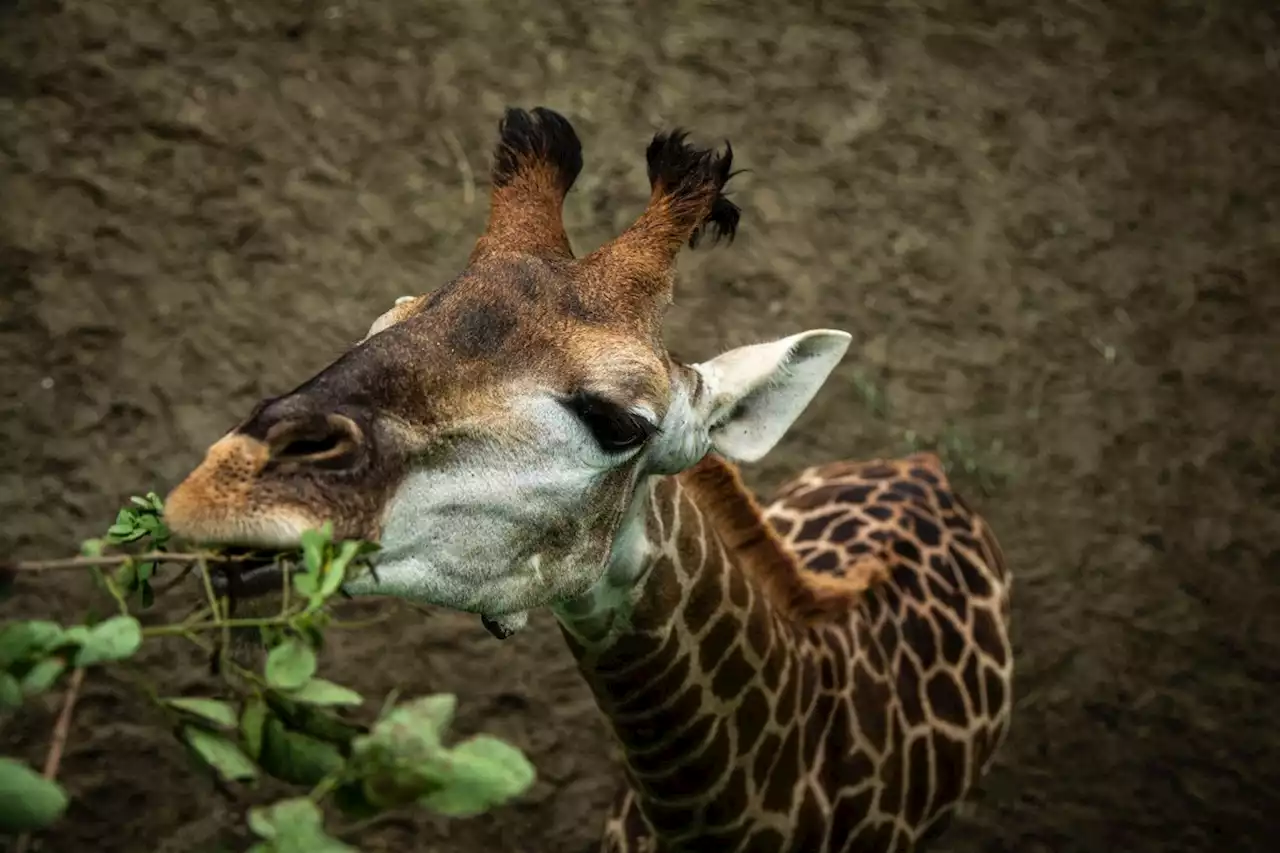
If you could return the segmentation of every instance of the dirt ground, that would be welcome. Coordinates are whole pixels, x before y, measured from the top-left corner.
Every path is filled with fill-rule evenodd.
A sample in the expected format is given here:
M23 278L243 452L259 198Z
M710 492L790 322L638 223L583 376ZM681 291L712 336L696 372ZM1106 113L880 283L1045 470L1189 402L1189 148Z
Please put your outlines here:
M657 5L573 0L319 2L8 0L0 4L0 518L0 553L22 557L59 555L102 528L128 493L170 487L259 397L284 391L332 359L399 295L434 289L460 270L485 218L487 154L503 106L551 105L575 121L588 162L566 214L580 252L609 239L639 211L646 193L642 150L655 128L682 123L708 142L729 137L747 174L736 180L744 225L735 245L685 256L667 335L686 359L812 327L847 328L857 339L846 361L782 446L748 475L764 491L816 460L941 446L957 479L1001 535L1014 572L1019 705L1011 738L979 801L942 845L945 851L1262 851L1280 827L1280 738L1274 720L1280 665L1280 287L1280 16L1268 2L909 0L887 4L682 1ZM528 749L541 778L527 799L481 820L392 822L364 837L366 850L587 852L619 781L604 728L548 616L505 644L492 639L474 617L361 604L348 611L393 614L377 628L338 635L323 665L330 676L368 691L457 692L463 731L490 730ZM62 771L77 798L66 822L36 845L47 851L194 851L239 844L237 808L195 774L168 734L120 682L94 675L84 690ZM24 582L0 613L80 617L91 598L81 577ZM57 696L0 724L0 750L41 762ZM176 644L148 655L149 674L173 693L205 683L203 660Z

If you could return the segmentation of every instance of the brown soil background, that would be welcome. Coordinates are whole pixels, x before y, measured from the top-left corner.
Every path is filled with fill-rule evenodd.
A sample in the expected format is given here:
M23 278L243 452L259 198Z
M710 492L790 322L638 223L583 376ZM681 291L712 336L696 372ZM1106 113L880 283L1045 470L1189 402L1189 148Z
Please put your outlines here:
M818 459L891 453L912 442L942 445L959 480L1001 534L1014 570L1020 672L1015 730L980 800L941 847L949 851L1247 851L1268 849L1280 822L1280 738L1275 721L1280 652L1280 334L1280 18L1269 3L928 1L873 4L685 1L639 5L537 0L367 3L8 0L0 5L0 447L0 553L54 556L102 528L128 493L169 486L259 397L285 390L331 360L399 295L434 289L460 270L485 217L487 154L502 106L547 104L570 115L586 144L587 166L566 213L579 251L608 240L639 211L646 193L642 148L657 127L688 124L702 140L731 139L747 174L736 180L745 223L735 245L685 256L668 340L686 359L815 326L846 328L857 338L848 358L782 446L748 475L763 490ZM527 748L542 775L531 797L481 820L394 822L365 837L367 850L586 852L619 781L604 727L545 613L525 634L499 644L471 617L362 603L352 613L394 612L380 627L334 636L326 673L367 691L457 692L463 731L491 730ZM119 683L95 674L84 692L63 771L77 799L65 823L39 843L47 851L183 851L242 845L239 808L195 774L168 734ZM80 577L23 583L2 613L78 618L91 598ZM41 761L57 695L0 724L0 750ZM172 644L147 656L149 674L174 692L207 684L202 658Z

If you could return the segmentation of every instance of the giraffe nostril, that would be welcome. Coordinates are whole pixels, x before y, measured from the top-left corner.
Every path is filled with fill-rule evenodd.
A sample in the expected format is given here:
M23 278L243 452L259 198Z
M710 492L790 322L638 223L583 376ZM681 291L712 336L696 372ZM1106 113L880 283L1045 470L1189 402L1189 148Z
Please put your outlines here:
M275 463L299 463L334 468L350 467L358 458L358 453L363 443L363 435L358 425L348 417L334 414L285 421L272 427L267 436L271 461Z

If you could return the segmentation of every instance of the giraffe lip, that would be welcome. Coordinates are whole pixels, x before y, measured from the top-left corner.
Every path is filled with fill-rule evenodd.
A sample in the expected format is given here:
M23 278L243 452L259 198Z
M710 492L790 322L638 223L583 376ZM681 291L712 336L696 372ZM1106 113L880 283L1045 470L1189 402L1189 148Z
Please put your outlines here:
M517 611L497 616L481 615L482 625L497 639L504 640L512 636L526 626L528 621L528 611Z

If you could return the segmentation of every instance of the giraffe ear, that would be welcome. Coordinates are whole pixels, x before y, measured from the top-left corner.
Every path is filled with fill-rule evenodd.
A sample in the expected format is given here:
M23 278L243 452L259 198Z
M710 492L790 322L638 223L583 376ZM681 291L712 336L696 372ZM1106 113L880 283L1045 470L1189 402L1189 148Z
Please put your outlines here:
M808 405L848 348L852 336L842 331L820 329L808 331L770 342L733 349L711 360L694 366L705 381L704 393L697 406L710 438L712 450L728 458L743 462L756 462L772 449Z

